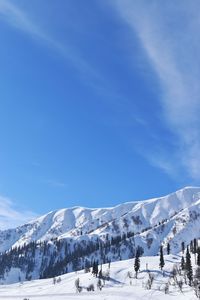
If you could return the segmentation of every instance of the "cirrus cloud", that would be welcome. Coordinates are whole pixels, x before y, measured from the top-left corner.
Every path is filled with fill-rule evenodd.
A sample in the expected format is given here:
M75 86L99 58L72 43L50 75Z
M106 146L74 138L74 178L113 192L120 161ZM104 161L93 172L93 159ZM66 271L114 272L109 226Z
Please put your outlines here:
M9 228L13 228L23 224L27 222L36 217L36 214L32 212L28 211L20 210L21 209L15 207L14 202L10 199L8 197L0 196L0 230L8 229Z
M159 1L145 1L116 0L113 4L122 20L127 23L134 37L138 36L145 57L148 61L161 86L161 92L159 96L163 112L163 119L169 129L176 137L176 151L175 156L178 164L184 167L189 176L194 180L200 180L200 120L199 116L200 110L200 87L199 83L200 73L200 59L198 54L200 51L199 29L200 21L200 2L195 0L189 3L188 1L163 2ZM172 152L168 156L170 160ZM171 166L170 162L166 164Z

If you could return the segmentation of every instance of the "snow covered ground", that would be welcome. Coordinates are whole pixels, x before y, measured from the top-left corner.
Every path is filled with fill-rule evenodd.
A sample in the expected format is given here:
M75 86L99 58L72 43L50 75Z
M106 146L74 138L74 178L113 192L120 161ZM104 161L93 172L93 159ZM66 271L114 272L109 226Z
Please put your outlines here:
M164 294L165 283L169 281L169 275L173 268L173 266L179 262L181 257L178 255L166 255L165 257L164 278L162 273L159 269L159 256L141 258L141 267L138 275L138 279L128 277L128 270L134 278L134 259L112 263L110 269L110 280L105 282L105 285L100 292L97 288L97 279L90 273L84 273L84 271L80 271L75 273L71 273L61 276L61 282L54 285L52 279L39 280L9 285L0 285L0 299L15 300L31 299L38 300L54 299L55 300L63 299L72 300L84 299L109 300L117 300L152 299L157 300L164 299L168 300L169 299L188 300L197 299L192 288L187 285L183 284L183 290L182 294L174 283L172 279L169 288L169 294ZM155 277L152 287L149 291L145 287L149 276L146 268L148 268ZM77 293L75 287L75 281L78 277L80 280L80 285L83 289L81 293ZM95 290L94 292L89 292L85 289L92 283L94 284ZM109 265L103 265L103 271L107 271Z

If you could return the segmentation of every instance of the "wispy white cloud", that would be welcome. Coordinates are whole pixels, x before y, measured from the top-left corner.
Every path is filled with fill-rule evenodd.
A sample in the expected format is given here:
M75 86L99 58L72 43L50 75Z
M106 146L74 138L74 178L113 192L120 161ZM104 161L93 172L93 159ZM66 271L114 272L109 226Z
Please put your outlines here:
M67 188L68 186L69 185L61 181L53 179L48 179L50 180L46 180L45 183L46 183L52 187L57 188Z
M170 129L177 138L177 148L176 156L179 156L179 161L186 169L189 175L194 179L200 179L200 120L199 116L200 108L200 87L199 83L200 73L200 59L198 54L200 51L200 42L199 38L200 30L200 2L195 0L189 3L188 1L163 2L159 1L143 1L117 0L113 2L121 18L128 24L134 36L137 35L148 60L160 82L162 92L159 96L161 101L163 112L164 120Z
M97 67L93 65L88 57L86 58L78 47L74 47L68 40L66 35L65 40L62 40L62 42L56 37L55 32L53 36L50 31L43 27L39 21L41 21L40 17L36 21L33 14L32 15L30 11L22 9L17 1L7 0L0 0L0 21L6 22L10 26L26 34L35 41L39 43L58 55L63 58L63 60L67 62L67 64L76 70L78 75L81 79L84 84L90 87L98 94L102 96L102 102L106 97L106 102L114 108L114 110L120 110L119 105L124 102L124 96L120 94L118 90L116 92L116 87L113 88L112 80L107 80L107 74L103 74ZM29 6L27 3L27 7Z
M34 37L35 37L49 41L49 37L44 34L37 25L38 24L35 24L30 20L26 14L26 13L21 10L14 4L8 0L0 0L0 14L2 19L9 24L21 30L30 34Z
M7 22L11 26L26 33L31 37L39 42L43 43L54 51L55 51L65 59L82 75L86 74L94 78L94 80L101 79L99 75L96 71L88 62L88 61L83 58L80 53L79 53L70 45L64 44L52 36L44 30L41 26L31 19L31 16L21 9L16 3L9 0L0 0L0 20Z
M156 152L155 151L153 156L151 152L147 153L145 153L145 158L147 158L151 165L158 167L163 170L163 172L169 175L173 178L177 178L178 174L177 175L177 171L173 163L163 155L163 153Z
M20 211L20 209L15 208L15 206L12 200L6 197L2 196L0 196L0 230L6 229L9 228L13 228L19 225L21 225L29 221L35 217L36 217L36 214L32 212L28 211Z

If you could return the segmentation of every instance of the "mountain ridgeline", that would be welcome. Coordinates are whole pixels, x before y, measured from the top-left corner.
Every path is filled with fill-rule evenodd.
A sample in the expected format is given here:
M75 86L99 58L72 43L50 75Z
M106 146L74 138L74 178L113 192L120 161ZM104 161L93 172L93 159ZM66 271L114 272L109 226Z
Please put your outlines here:
M12 229L0 231L0 282L10 283L27 280L57 276L69 272L89 268L97 260L99 264L108 262L133 258L138 250L141 255L157 255L161 244L165 253L169 244L172 253L177 253L181 251L181 243L189 244L192 239L200 237L200 188L188 187L163 197L142 201L125 203L112 208L93 209L78 207L58 210L47 214L22 226Z

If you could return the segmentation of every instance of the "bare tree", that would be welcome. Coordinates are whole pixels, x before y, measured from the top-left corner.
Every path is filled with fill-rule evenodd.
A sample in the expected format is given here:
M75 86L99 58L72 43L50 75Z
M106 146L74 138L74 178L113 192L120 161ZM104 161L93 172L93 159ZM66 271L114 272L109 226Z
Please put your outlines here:
M80 285L80 279L78 278L75 280L75 284L76 292L80 293L82 291L82 287Z
M197 298L200 299L200 284L196 278L193 282L194 287L194 291Z
M128 277L130 281L129 282L131 286L132 284L132 280L133 276L131 272L129 271L128 270L127 277Z
M152 285L154 280L154 276L149 270L148 275L148 279L145 286L147 290L148 289L151 289L152 287Z
M99 278L97 282L97 290L98 288L101 292L103 286L102 283L101 279Z
M164 289L165 294L169 294L169 283L166 283Z
M182 292L183 286L183 282L181 278L178 282L177 280L178 289L179 287L180 292Z

